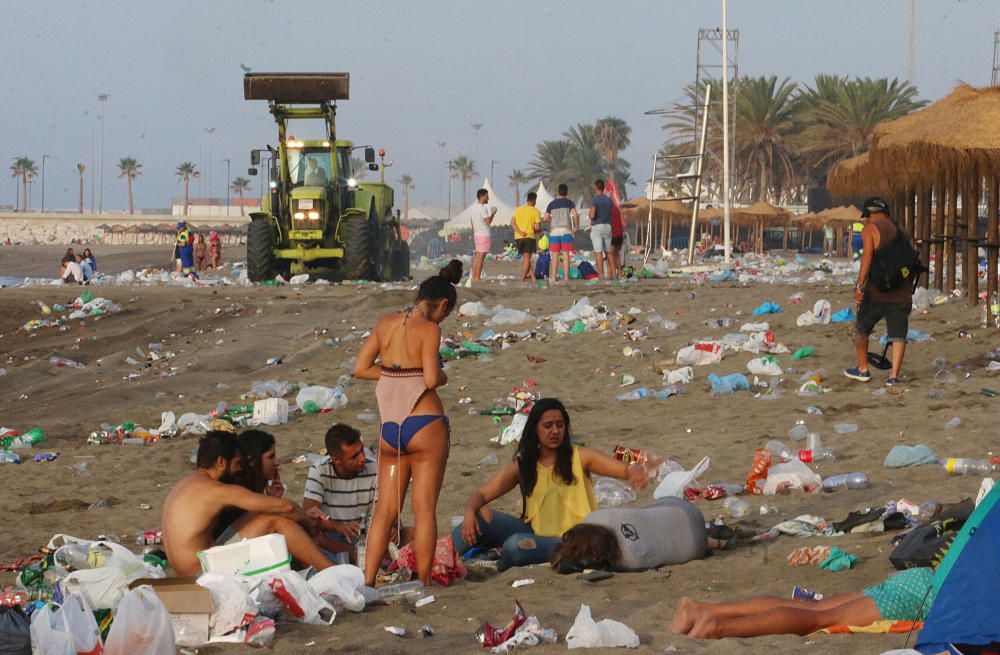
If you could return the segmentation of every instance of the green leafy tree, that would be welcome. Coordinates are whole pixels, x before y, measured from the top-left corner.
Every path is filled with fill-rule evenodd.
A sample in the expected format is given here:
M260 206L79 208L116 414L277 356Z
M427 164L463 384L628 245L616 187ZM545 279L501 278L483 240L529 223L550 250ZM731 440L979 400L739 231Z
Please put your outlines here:
M508 177L509 186L513 188L515 192L515 205L520 207L520 185L529 183L533 179L519 169L514 169Z
M240 208L241 216L245 216L245 208L243 203L244 195L250 188L250 179L240 176L232 180L230 188L232 192L236 193L240 199Z
M478 175L475 161L467 156L462 155L449 162L449 169L451 173L451 177L460 179L462 186L462 195L465 206L469 205L468 188L468 182Z
M35 162L31 159L25 156L21 156L16 159L14 163L10 167L12 174L12 178L20 178L22 187L21 196L24 200L22 206L24 211L30 210L27 191L29 180L33 180L37 177L38 173Z
M569 140L548 140L536 145L536 152L535 156L528 165L526 172L531 179L542 181L548 187L554 190L559 183L568 183L570 176L568 159L573 148Z
M119 160L118 164L119 174L119 179L123 177L127 179L128 195L128 203L129 215L134 214L133 187L133 182L135 178L142 174L142 165L135 159L131 157L126 157Z
M404 206L403 215L405 219L408 219L409 207L409 190L415 188L413 178L407 174L402 174L398 181L403 191L403 202Z
M189 183L191 179L196 179L200 177L200 172L198 172L194 163L190 162L182 162L176 169L175 174L178 178L178 180L183 182L184 186L183 215L187 217L189 209Z
M787 78L779 82L776 76L741 78L735 100L736 133L740 135L734 154L740 165L740 174L736 185L740 197L748 201L773 199L778 202L784 193L796 185L794 161L796 155L792 141L801 128L796 118L796 105L792 98L798 86Z
M84 213L84 173L87 167L83 164L79 163L75 166L79 175L79 213Z

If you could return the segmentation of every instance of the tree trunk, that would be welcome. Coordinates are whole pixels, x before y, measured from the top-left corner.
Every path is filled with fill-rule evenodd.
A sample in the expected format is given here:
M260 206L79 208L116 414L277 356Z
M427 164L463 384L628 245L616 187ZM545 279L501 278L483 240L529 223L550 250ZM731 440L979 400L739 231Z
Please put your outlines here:
M184 192L183 215L185 218L188 214L189 200L189 178L185 176L184 181Z
M514 183L515 195L515 206L520 206L520 199L519 182L515 181Z
M241 187L238 192L240 199L240 203L241 217L245 216L245 210L243 202L244 198L243 191Z
M127 176L128 198L129 214L134 215L133 191L132 184L132 178L129 176Z
M404 220L408 220L409 205L408 194L409 188L405 185L403 190L404 194Z
M84 181L83 174L81 171L80 175L79 190L79 213L83 214L84 210Z
M27 190L28 187L26 173L22 173L22 197L23 201L22 204L23 211L27 212L29 210L29 206Z
M462 184L463 202L465 207L469 206L468 193L468 178L463 175L462 178Z

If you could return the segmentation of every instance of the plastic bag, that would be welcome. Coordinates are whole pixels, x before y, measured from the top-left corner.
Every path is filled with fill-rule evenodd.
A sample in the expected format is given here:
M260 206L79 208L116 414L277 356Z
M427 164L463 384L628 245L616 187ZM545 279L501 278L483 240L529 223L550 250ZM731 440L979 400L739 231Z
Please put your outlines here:
M805 464L798 460L794 460L772 466L769 471L763 489L764 495L772 495L794 489L800 489L809 493L819 491L822 487L822 478L814 472Z
M825 325L830 323L832 308L828 300L818 300L814 305L812 311L801 314L796 320L796 325L800 327L820 324Z
M754 458L751 469L745 479L748 492L752 494L763 494L764 483L768 476L768 470L771 465L771 452L765 448L757 448L755 452Z
M587 604L582 604L574 623L566 635L566 643L570 649L578 648L619 647L637 648L640 642L637 634L623 623L610 619L604 619L599 622L593 620L590 608Z
M504 308L498 306L497 310L490 319L484 325L511 325L524 323L530 321L535 320L535 317L529 313L521 310Z
M749 390L749 381L744 375L736 373L720 377L714 373L707 376L708 381L711 385L711 391L713 395L727 395L732 393L737 390Z
M320 571L307 581L309 586L325 599L336 598L343 607L352 612L360 612L364 610L366 605L364 596L361 590L364 586L364 572L359 568L352 565L338 565Z
M694 376L693 370L689 365L675 370L667 371L664 375L665 381L669 384L688 384L693 380Z
M470 317L475 317L487 314L491 312L490 308L483 303L478 301L468 301L459 306L458 310L458 314Z
M327 624L332 624L336 617L336 609L320 596L306 581L298 572L288 571L270 578L265 584L270 593L284 606L284 613L289 619L304 623L320 625Z
M676 471L668 473L659 484L655 490L653 496L657 499L668 497L679 497L683 498L685 488L689 486L709 468L710 462L709 457L704 457L693 469L689 470Z
M31 646L30 625L28 619L19 607L0 606L0 655L31 655Z
M69 594L64 601L61 610L72 638L77 655L101 655L104 646L99 628L92 610L85 597L75 594Z
M527 416L519 413L513 416L512 420L510 425L506 427L500 435L491 438L490 441L502 445L506 445L518 442L527 423Z
M60 608L47 604L32 615L30 630L31 652L48 655L76 655L76 650L65 617Z
M169 614L151 586L141 585L127 593L119 603L112 626L105 644L104 655L175 655L175 638Z
M345 406L349 400L339 387L331 388L319 385L302 387L296 397L296 404L300 410L305 412L328 411Z
M589 297L585 296L574 303L570 309L553 315L553 319L567 322L571 322L576 320L590 317L596 314L595 308L590 304Z
M783 371L778 361L772 357L761 357L752 359L747 364L747 368L750 373L756 375L762 375L777 376L782 375Z
M625 505L636 501L637 497L635 491L630 488L625 484L616 479L600 476L596 476L593 485L594 493L599 507L606 508L617 507Z
M197 579L197 584L209 590L212 596L213 610L209 620L210 633L212 637L224 635L244 625L258 613L256 605L250 598L245 586L234 576L228 576L206 572Z
M279 398L289 394L293 389L293 385L286 381L281 381L274 379L263 381L256 381L252 382L250 391L244 396L246 400L254 400L270 398Z
M682 348L678 351L676 359L676 364L681 366L690 365L703 365L716 364L722 361L723 353L723 349L721 345L714 343L699 343Z

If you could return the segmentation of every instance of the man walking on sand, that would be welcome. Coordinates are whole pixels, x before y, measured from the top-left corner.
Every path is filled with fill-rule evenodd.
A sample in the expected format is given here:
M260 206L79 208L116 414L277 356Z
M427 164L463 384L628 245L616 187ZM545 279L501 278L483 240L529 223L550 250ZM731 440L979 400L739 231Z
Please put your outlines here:
M531 280L535 281L534 271L532 265L532 255L537 251L537 233L540 229L541 217L539 210L535 206L538 195L534 192L529 192L526 197L526 204L518 207L515 211L510 223L514 233L517 251L522 257L521 281Z
M903 238L910 239L896 223L889 218L889 206L883 199L875 197L865 201L861 218L869 218L861 231L862 241L860 268L854 293L855 301L859 303L854 338L858 366L846 369L844 373L847 377L864 382L870 381L871 377L868 364L868 349L869 337L875 326L880 320L885 319L888 340L891 345L891 373L885 384L891 386L899 383L899 376L906 346L909 315L911 311L913 287L908 278L898 287L884 292L870 283L869 276L873 259L879 251L893 243L901 233Z
M564 280L569 281L570 256L573 251L573 238L579 226L579 217L574 203L567 196L569 187L565 184L559 184L557 188L557 198L551 201L546 209L544 220L549 223L549 249L551 254L550 273L549 281L554 284L556 280L557 263L561 254L563 258Z
M590 233L597 270L599 278L605 278L605 262L608 266L607 272L609 276L614 275L614 267L608 253L612 252L612 212L614 204L611 198L605 194L605 183L603 179L598 179L593 183L595 194L591 199L590 217L591 225Z
M466 285L471 286L472 282L480 282L486 257L491 249L491 240L490 227L497 209L490 209L487 205L489 198L489 193L484 187L477 190L477 202L470 220L472 225L474 241L474 249L471 276Z

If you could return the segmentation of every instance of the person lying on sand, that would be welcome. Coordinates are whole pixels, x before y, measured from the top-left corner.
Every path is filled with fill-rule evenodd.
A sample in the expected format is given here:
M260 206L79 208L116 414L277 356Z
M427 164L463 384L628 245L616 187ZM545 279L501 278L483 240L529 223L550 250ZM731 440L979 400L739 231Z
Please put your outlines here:
M598 507L590 477L592 473L629 481L636 488L644 486L648 479L641 466L625 464L590 448L572 444L569 416L563 404L555 398L544 398L535 403L529 415L514 459L505 465L466 501L463 523L452 532L455 549L462 555L472 547L502 548L497 570L547 562L564 532L576 525ZM511 491L519 486L522 494L522 512L520 518L488 509L487 504Z
M686 596L681 599L670 625L672 632L698 638L749 637L776 634L790 634L807 635L822 629L837 625L867 626L879 620L902 621L922 621L930 609L933 599L931 588L933 573L931 568L913 568L894 573L882 583L859 592L840 594L818 602L770 597L758 597L739 602L719 604L699 603Z
M239 472L241 454L237 438L228 432L210 431L200 439L196 458L197 470L180 480L166 497L162 517L164 545L170 564L179 576L196 575L201 571L196 552L212 547L275 533L284 535L292 557L302 564L321 570L330 566L330 562L314 543L308 531L314 530L314 522L292 501L253 492L231 482ZM223 510L235 507L246 511L217 539L212 539L212 531Z
M627 508L619 507L596 510L587 516L582 523L571 528L562 535L562 540L553 550L551 562L553 569L563 574L592 569L612 571L640 571L667 565L675 565L706 557L710 551L725 548L726 544L707 535L704 517L700 510L688 501L679 498L667 497L640 508Z

